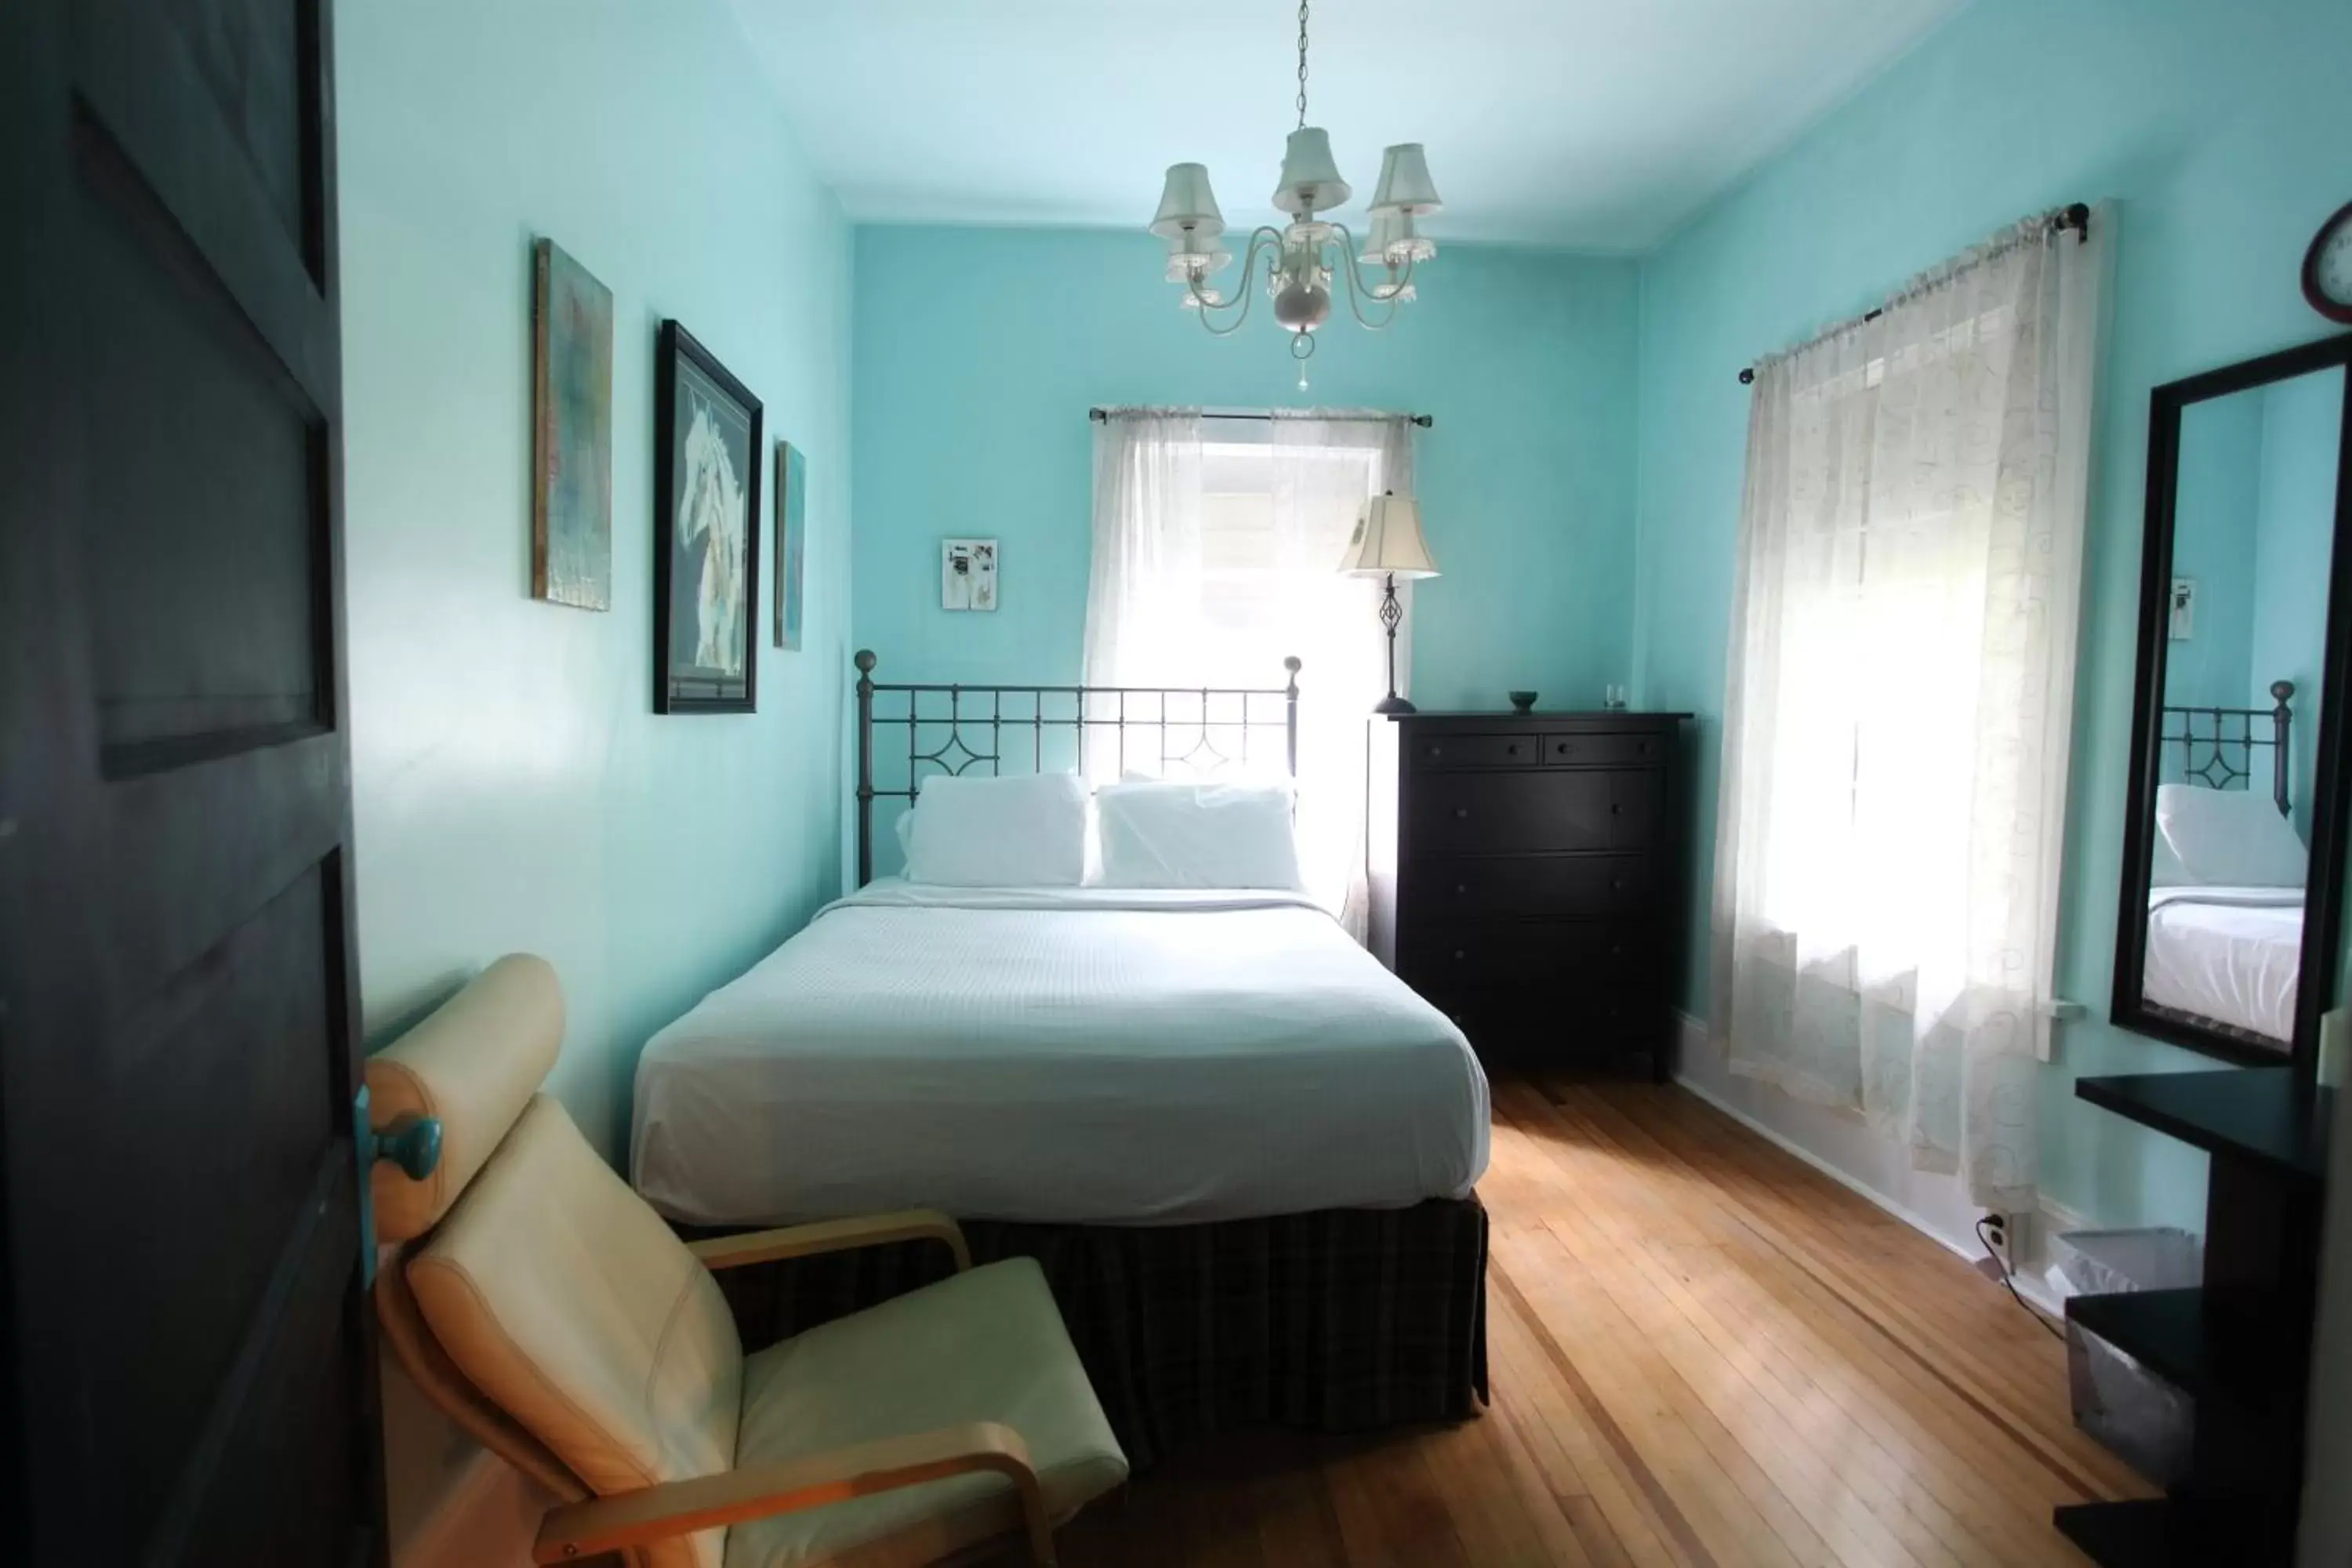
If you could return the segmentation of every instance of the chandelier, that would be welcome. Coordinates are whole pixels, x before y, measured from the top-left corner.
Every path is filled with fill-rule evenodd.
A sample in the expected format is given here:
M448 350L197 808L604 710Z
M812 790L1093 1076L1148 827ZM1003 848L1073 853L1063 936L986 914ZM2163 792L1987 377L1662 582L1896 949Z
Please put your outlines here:
M1307 385L1306 362L1315 353L1315 333L1331 315L1335 273L1344 279L1352 315L1368 330L1383 330L1415 295L1414 268L1433 257L1437 247L1415 225L1442 207L1419 142L1388 146L1370 206L1370 228L1360 247L1346 226L1316 216L1347 203L1352 190L1338 172L1326 130L1307 125L1308 5L1302 0L1298 8L1297 128L1289 133L1273 205L1294 217L1284 229L1261 225L1249 237L1237 289L1230 295L1209 282L1234 259L1223 242L1224 226L1204 164L1182 162L1168 168L1161 201L1150 230L1168 243L1167 281L1182 286L1180 306L1195 310L1212 336L1231 335L1246 321L1255 294L1251 283L1262 251L1268 257L1265 288L1276 322L1287 331L1302 389ZM1362 268L1378 268L1369 283Z

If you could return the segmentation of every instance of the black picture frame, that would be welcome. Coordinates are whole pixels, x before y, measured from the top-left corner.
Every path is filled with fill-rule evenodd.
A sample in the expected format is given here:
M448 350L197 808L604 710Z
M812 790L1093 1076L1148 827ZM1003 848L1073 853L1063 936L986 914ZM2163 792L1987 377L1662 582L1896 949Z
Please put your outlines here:
M2151 399L2131 759L2110 1018L2119 1026L2242 1066L2290 1066L2298 1084L2315 1082L2321 1016L2335 1005L2336 961L2343 932L2348 788L2352 784L2352 332L2317 341L2157 386ZM2155 855L2155 807L2162 764L2163 719L2183 413L2196 404L2339 366L2347 372L2347 394L2341 420L2320 692L2297 694L2297 712L2317 714L2308 866L2293 1037L2288 1053L2205 1020L2147 1002L2144 997L2148 891Z
M659 330L656 351L654 539L654 710L661 714L722 714L757 711L761 479L765 461L763 405L676 320L664 320ZM740 582L730 637L725 605L738 595L730 583L714 607L701 592L706 581L724 581L732 542L712 529L716 517L697 514L713 503L711 486L724 489L740 477ZM713 662L697 663L704 646L722 650ZM728 652L737 653L735 668L726 667Z

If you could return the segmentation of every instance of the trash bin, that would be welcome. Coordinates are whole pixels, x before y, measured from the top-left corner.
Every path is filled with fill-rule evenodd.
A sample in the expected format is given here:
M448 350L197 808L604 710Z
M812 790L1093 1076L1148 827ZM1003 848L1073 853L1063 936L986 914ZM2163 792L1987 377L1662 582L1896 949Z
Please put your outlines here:
M2191 1396L2103 1338L2069 1320L2066 1324L2070 1394L2076 1425L2115 1452L2152 1482L2169 1488L2186 1477L2189 1461L2195 1405ZM2054 1238L2048 1282L2058 1295L2104 1294L2195 1286L2201 1275L2201 1240L2192 1234L2173 1227L2063 1233Z

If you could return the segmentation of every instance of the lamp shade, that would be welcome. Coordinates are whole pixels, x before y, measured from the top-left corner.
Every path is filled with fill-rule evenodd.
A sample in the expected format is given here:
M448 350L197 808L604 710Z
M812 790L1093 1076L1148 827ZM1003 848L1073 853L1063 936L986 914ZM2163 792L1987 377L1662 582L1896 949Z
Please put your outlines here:
M1169 166L1158 211L1150 227L1151 234L1171 240L1186 232L1212 237L1222 233L1225 224L1215 201L1205 165L1196 163L1182 163Z
M1338 172L1325 129L1305 126L1289 133L1278 186L1272 198L1275 207L1302 218L1311 217L1314 212L1337 207L1347 201L1352 191Z
M1434 242L1417 233L1412 217L1401 213L1375 211L1359 258L1365 264L1398 268L1409 262L1421 262L1433 258L1437 251Z
M1168 281L1178 282L1191 277L1203 277L1230 264L1232 257L1213 230L1176 233L1168 238Z
M1391 491L1367 500L1339 570L1355 575L1391 575L1410 579L1433 577L1440 574L1423 538L1417 505L1412 498L1396 496Z
M1407 216L1427 216L1441 211L1442 203L1428 173L1423 144L1406 143L1387 147L1370 209L1375 215L1392 212Z

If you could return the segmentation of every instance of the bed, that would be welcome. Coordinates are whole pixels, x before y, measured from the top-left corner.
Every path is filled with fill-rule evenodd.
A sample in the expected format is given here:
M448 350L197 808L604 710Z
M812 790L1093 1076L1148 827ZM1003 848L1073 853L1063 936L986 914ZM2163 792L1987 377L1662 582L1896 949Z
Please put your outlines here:
M704 1225L774 1225L912 1207L947 1207L961 1217L1078 1224L1182 1224L1344 1207L1382 1208L1469 1195L1486 1162L1487 1085L1456 1027L1382 967L1307 897L1280 891L935 888L887 879L827 908L799 937L654 1037L638 1069L633 1167L638 1191L670 1217Z
M630 1167L637 1189L688 1235L924 1205L962 1219L976 1258L1031 1255L1042 1264L1129 1458L1147 1465L1181 1442L1230 1426L1272 1423L1329 1430L1460 1417L1484 1401L1486 1217L1474 1191L1487 1159L1488 1086L1460 1030L1392 976L1305 895L1268 889L938 887L873 875L877 804L914 799L929 776L1146 763L1213 775L1252 756L1295 766L1297 683L1255 690L882 685L858 654L858 888L761 963L656 1036L638 1065ZM934 1279L945 1258L915 1245L730 1273L729 1294L749 1348Z
M2303 937L2304 898L2300 889L2198 887L2152 889L2142 992L2149 1003L2229 1026L2284 1052L2291 1039Z
M2148 1005L2284 1054L2292 1039L2304 934L2305 891L2299 874L2256 884L2207 879L2181 868L2160 823L2157 833L2158 870L2150 888L2141 994ZM2273 707L2239 709L2167 705L2159 743L2168 777L2164 786L2251 794L2266 761L2270 777L2270 801L2280 821L2291 824L2293 812L2292 681L2272 684Z

